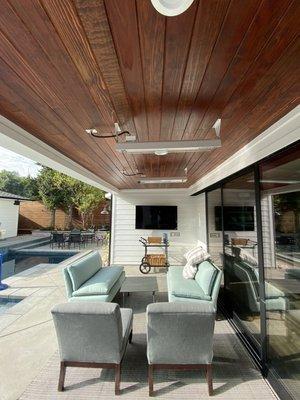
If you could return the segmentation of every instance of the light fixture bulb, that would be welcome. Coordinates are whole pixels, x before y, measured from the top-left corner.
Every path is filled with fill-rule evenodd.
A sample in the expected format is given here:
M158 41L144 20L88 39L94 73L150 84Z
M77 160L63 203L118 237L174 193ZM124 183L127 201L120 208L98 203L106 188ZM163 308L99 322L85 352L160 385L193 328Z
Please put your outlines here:
M168 150L164 149L160 149L162 150L156 150L154 153L159 156L167 155L168 154Z
M84 130L87 131L85 132L91 135L92 134L96 134L99 132L94 128L90 128L92 129L88 129Z

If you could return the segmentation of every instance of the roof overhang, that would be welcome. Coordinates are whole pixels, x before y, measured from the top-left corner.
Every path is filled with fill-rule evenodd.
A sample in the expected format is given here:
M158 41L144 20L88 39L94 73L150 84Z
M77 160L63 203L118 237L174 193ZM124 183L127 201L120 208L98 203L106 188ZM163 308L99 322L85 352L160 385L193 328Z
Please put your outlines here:
M93 173L43 142L25 130L4 117L0 115L0 146L4 147L21 155L41 164L57 170L68 175L105 191L117 194L119 190Z

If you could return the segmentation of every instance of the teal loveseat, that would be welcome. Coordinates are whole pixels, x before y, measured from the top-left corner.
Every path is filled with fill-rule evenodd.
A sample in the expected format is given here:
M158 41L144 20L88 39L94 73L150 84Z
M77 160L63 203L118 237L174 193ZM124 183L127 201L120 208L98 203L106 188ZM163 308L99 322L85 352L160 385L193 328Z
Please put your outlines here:
M183 266L174 266L169 268L167 276L168 288L168 296L169 302L178 302L176 301L188 302L211 303L216 309L218 295L222 278L222 271L210 261L206 260L198 265L198 270L194 279L185 279L183 276Z
M99 251L92 251L71 262L63 269L64 277L68 299L70 301L94 301L110 302L115 296L120 289L125 279L125 274L122 266L113 266L103 267L101 257Z

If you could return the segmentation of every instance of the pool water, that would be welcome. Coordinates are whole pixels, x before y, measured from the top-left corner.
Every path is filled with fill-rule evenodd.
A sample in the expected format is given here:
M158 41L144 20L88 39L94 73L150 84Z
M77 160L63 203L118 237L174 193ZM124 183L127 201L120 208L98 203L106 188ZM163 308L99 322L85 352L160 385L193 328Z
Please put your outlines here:
M0 315L4 313L10 308L17 304L22 299L14 300L10 299L0 298Z
M71 253L65 252L60 254L56 251L52 252L51 251L47 252L43 252L42 254L19 254L12 252L5 253L2 268L2 279L4 279L17 274L23 271L40 264L44 263L57 264L71 257L75 253Z

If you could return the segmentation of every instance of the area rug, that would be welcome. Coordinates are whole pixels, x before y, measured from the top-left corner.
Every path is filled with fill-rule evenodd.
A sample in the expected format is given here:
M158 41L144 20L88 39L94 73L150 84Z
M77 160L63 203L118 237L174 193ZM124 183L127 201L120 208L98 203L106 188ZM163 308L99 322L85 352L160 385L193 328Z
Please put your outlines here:
M148 399L145 318L145 311L147 304L151 302L151 294L135 293L126 298L126 306L133 308L134 312L134 331L132 344L128 345L126 354L123 362L121 386L121 396L114 396L114 373L110 370L71 368L67 370L65 385L66 389L63 393L57 392L57 387L59 371L59 360L58 353L54 354L47 364L28 387L21 397L21 400L52 400L56 399L77 400L95 400L120 398L137 400ZM214 397L218 399L256 400L272 399L276 398L269 386L255 367L243 346L226 320L219 316L216 323L214 342L214 356L213 369ZM167 371L157 371L155 375L154 385L155 397L166 399L209 399L204 372L194 371L189 372ZM166 293L159 293L156 301L167 301Z

